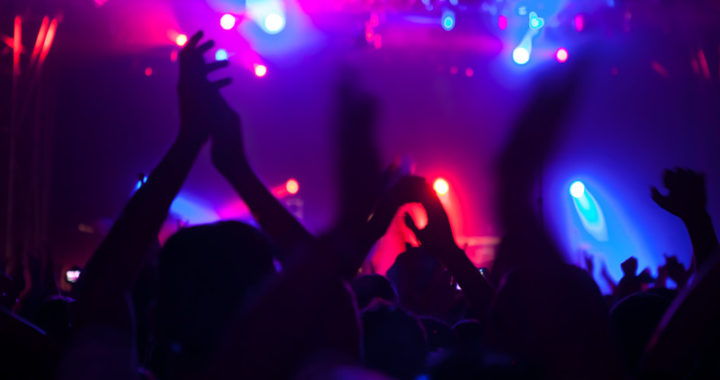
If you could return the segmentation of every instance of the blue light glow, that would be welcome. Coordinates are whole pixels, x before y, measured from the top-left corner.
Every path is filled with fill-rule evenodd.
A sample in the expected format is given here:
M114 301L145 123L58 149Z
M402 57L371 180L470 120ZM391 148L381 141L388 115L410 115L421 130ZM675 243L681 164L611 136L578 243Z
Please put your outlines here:
M544 25L544 19L538 16L536 12L535 13L534 11L529 13L529 27L532 29L537 30L541 29Z
M228 54L226 50L224 49L218 49L215 54L215 59L218 61L223 61L228 59Z
M524 65L525 64L529 61L530 57L530 53L528 49L524 47L520 46L513 50L512 56L514 62L520 65Z
M585 185L580 181L576 181L571 184L570 189L570 194L575 198L582 198L585 194Z
M452 30L455 26L455 15L453 11L447 10L443 12L442 19L442 26L444 30L448 31Z
M571 187L571 194L573 198L573 202L578 215L583 226L588 233L598 241L608 241L608 231L604 215L600 206L596 200L580 181L575 181Z
M281 13L277 12L278 13L271 13L267 15L264 19L262 24L263 30L270 34L276 34L282 31L285 27L286 22L285 15Z

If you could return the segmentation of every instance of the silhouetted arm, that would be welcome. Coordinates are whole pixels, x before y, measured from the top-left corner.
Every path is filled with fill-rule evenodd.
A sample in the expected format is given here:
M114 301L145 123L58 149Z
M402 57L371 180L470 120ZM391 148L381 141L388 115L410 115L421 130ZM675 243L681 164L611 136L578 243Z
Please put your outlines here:
M718 247L718 240L710 217L706 209L707 199L704 174L680 168L673 170L665 170L663 178L664 185L668 191L668 195L662 195L654 186L651 190L652 199L662 208L681 219L687 228L692 244L696 263L698 267L702 265Z
M283 248L283 252L289 252L312 243L315 239L304 227L275 197L259 179L248 163L244 150L239 116L218 93L211 98L213 110L219 122L213 125L212 132L212 159L215 166L233 187L248 207L262 229L278 243ZM279 257L281 261L286 261L287 257Z
M468 300L476 306L485 310L489 305L492 299L494 291L462 249L457 246L448 217L439 199L429 184L423 180L417 189L428 216L428 225L420 231L409 214L405 214L405 221L407 225L413 232L424 247L435 254L440 261L449 271L460 286Z
M157 237L173 200L179 191L209 134L201 116L203 99L208 92L216 91L216 87L227 82L211 83L207 81L206 74L222 65L206 65L201 55L212 47L212 42L197 46L202 36L200 32L192 37L180 54L180 79L178 87L181 117L181 123L178 135L168 151L149 176L147 182L134 194L109 232L86 266L77 288L78 307L80 311L78 317L79 324L101 321L127 324L128 316L118 312L118 308L123 308L124 300L145 260L147 249Z

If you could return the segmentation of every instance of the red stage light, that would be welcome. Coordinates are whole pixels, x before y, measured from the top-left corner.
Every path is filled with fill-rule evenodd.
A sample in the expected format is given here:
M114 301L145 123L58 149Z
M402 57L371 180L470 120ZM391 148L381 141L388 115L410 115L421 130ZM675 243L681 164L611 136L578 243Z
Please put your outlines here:
M267 67L264 65L260 64L256 64L255 66L254 64L254 72L257 77L264 77L267 73Z
M229 14L225 14L221 17L220 22L220 24L223 29L228 30L232 29L235 25L236 21L236 19L233 15Z
M152 75L153 73L153 69L150 67L146 67L144 72L146 77L147 75L148 77Z
M434 181L433 188L439 196L440 195L444 195L448 193L449 189L449 185L447 181L442 178L438 178Z
M188 39L186 35L185 34L181 34L177 36L175 41L178 46L183 46L187 43Z
M299 189L299 184L297 180L293 179L288 179L285 186L288 193L293 195L298 193Z
M556 51L556 55L555 55L558 62L563 63L567 61L568 59L568 52L565 48L561 48Z
M498 26L500 30L506 30L508 25L508 21L506 16L502 15L500 15L498 19Z

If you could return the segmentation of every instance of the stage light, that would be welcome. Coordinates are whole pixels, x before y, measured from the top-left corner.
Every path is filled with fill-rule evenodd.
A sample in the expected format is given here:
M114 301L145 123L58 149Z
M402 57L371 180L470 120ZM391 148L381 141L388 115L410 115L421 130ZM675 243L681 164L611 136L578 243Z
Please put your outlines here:
M218 49L215 54L215 59L218 61L223 61L228 59L228 54L226 50L224 49Z
M442 15L442 19L441 23L444 30L448 31L452 30L455 26L455 13L449 10L445 10Z
M574 23L575 29L579 32L581 32L584 28L584 16L581 14L577 14L574 18Z
M68 269L65 273L65 281L71 284L75 284L78 280L82 272L82 270L78 267L74 267L70 269Z
M276 34L280 32L284 29L286 22L285 16L280 13L269 13L265 18L263 22L264 29L267 33L272 34Z
M293 179L288 179L285 185L285 186L288 193L293 195L298 193L299 189L299 184L297 180Z
M568 51L564 48L559 48L556 52L555 56L557 61L561 63L563 63L567 61L568 59Z
M512 57L514 62L520 65L524 65L525 64L529 61L530 57L530 53L528 49L524 47L520 46L513 50Z
M538 16L536 12L532 11L534 12L530 12L529 17L529 27L532 29L536 30L541 29L544 25L544 19Z
M570 189L570 193L572 197L579 199L585 196L585 185L580 181L576 181L571 184Z
M221 17L220 22L220 24L223 29L228 30L232 29L235 25L236 21L236 19L233 15L229 14L225 14Z
M254 72L257 77L264 77L267 73L267 67L264 65L260 64L256 64L255 66L254 64Z
M508 25L508 20L506 16L502 15L500 15L498 19L498 26L500 30L506 30Z
M148 77L152 75L153 73L153 69L150 67L146 67L144 71L146 77L147 75Z
M186 44L188 39L186 35L185 34L181 34L177 36L175 41L178 46L183 46Z
M449 189L449 185L447 181L445 179L441 178L437 178L434 182L433 184L433 188L438 195L444 195L448 193Z

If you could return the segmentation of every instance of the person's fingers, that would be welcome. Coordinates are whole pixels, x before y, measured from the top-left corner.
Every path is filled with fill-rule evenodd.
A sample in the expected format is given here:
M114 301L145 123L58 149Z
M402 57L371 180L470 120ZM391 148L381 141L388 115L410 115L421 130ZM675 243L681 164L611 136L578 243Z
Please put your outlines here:
M210 85L213 90L217 90L222 88L232 83L232 78L224 78L219 80L211 82L210 81Z
M189 40L186 44L185 50L186 49L190 49L195 48L204 35L204 31L200 30L194 34Z
M228 66L230 61L224 60L220 61L217 61L210 63L205 66L205 69L206 73L210 73L217 70Z
M210 50L215 44L213 40L210 40L205 42L196 48L197 52L202 55L203 54Z
M412 217L407 211L404 215L404 220L405 224L413 233L419 240L423 240L420 237L420 236L422 232L421 231L416 225Z
M667 207L667 197L661 194L657 188L655 187L651 187L651 197L654 202L660 206L660 207L665 208Z

